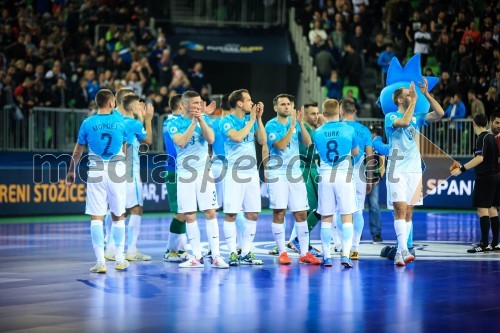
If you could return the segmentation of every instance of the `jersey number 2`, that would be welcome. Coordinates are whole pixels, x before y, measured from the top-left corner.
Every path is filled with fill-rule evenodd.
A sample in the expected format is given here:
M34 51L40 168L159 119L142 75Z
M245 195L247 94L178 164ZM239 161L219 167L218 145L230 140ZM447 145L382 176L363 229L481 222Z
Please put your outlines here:
M109 149L112 141L112 137L111 134L107 133L102 133L101 138L101 140L107 140L105 147L102 154L104 155L102 156L106 156L110 154Z

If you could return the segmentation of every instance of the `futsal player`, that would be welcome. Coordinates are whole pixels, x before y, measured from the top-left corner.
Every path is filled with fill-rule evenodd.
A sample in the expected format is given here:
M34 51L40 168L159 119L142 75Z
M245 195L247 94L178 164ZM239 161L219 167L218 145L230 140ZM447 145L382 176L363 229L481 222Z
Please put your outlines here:
M114 226L112 233L117 249L116 260L114 266L115 270L123 270L130 266L124 255L125 227L124 218L126 198L126 182L124 178L125 171L126 127L122 117L113 113L115 105L115 99L112 92L107 89L102 89L97 92L95 99L98 110L96 114L84 120L80 128L78 137L66 179L66 184L71 185L75 180L75 168L81 159L84 148L87 144L89 148L89 168L87 184L86 214L91 215L91 236L97 262L89 271L93 273L106 273L107 269L105 264L104 251L104 242L103 221L109 204Z
M359 153L354 159L353 179L355 183L358 209L353 215L353 225L354 231L352 249L349 256L351 260L359 260L359 252L358 250L364 225L364 221L363 212L366 194L371 192L372 188L371 182L373 175L371 168L366 168L364 163L370 163L373 156L373 150L370 130L365 126L355 120L357 113L355 104L352 99L346 98L341 103L340 110L340 114L344 122L355 129L356 139L359 149ZM366 153L366 161L365 158L365 151Z
M224 199L223 203L225 216L224 231L227 245L230 253L229 264L235 266L240 264L249 265L262 265L262 260L256 258L251 251L251 247L256 231L258 214L261 210L260 183L256 156L255 137L260 145L266 145L266 135L262 119L264 107L263 103L254 104L248 90L242 89L231 92L229 103L233 113L221 119L219 126L224 135L225 145L225 151L228 163L227 173L224 182ZM237 255L236 242L236 228L235 224L236 216L242 210L245 214L246 221L242 241L241 255Z
M499 150L496 139L486 128L488 123L485 113L479 113L473 119L473 127L474 131L477 136L473 159L463 165L458 164L456 168L451 171L452 175L457 176L470 169L474 168L476 176L473 193L473 207L477 208L477 213L479 218L481 233L481 240L478 245L468 250L467 253L478 253L492 251L494 247L498 245L499 230L498 227L498 214L497 207L500 206L500 181L498 161L499 154ZM493 237L491 245L489 242L489 234L490 226L491 226Z
M295 217L295 226L300 246L300 262L317 265L321 262L308 252L309 244L309 231L306 219L309 208L306 188L300 167L299 142L307 146L311 144L311 138L303 125L304 110L297 112L291 105L288 95L280 94L273 99L273 103L277 116L269 121L265 127L270 158L267 164L269 197L270 201L270 207L273 211L272 232L279 250L279 263L285 265L291 264L291 260L286 252L285 238L284 216L288 207Z
M342 245L341 264L347 268L352 268L353 264L349 256L351 250L353 235L353 213L358 210L355 185L351 180L353 165L352 157L357 156L359 152L353 127L349 126L344 122L339 122L339 104L337 100L328 99L323 102L322 110L327 122L316 130L314 140L320 159L318 191L318 213L322 215L321 236L324 257L323 265L330 268L333 264L330 252L330 244L332 237L332 229L333 215L339 213L342 221Z
M167 124L167 128L173 141L177 154L177 188L178 212L185 214L187 235L192 248L192 254L187 261L178 265L182 268L204 268L200 242L200 232L196 218L198 208L205 213L207 238L213 254L212 259L212 267L219 268L225 268L229 267L220 255L219 250L219 229L216 216L217 202L217 195L214 183L208 181L204 182L206 173L213 178L209 166L208 144L214 142L214 133L202 113L202 101L200 95L193 91L188 91L182 94L181 101L183 114Z
M423 198L421 157L418 145L414 138L419 139L417 135L420 128L427 123L439 121L444 116L444 111L437 101L429 94L427 80L422 76L422 81L419 85L421 92L429 102L433 111L423 114L414 114L415 107L417 102L417 96L414 82L410 84L409 88L399 88L393 94L393 100L398 108L397 112L388 113L385 118L385 131L389 141L390 153L388 160L387 176L388 206L394 206L394 223L398 244L397 252L394 261L395 266L404 266L416 259L408 250L407 245L408 235L412 227L413 205L422 205Z
M169 99L169 106L172 112L165 120L163 126L163 131L164 143L167 154L167 158L165 163L166 177L166 186L168 195L168 199L170 211L175 213L171 222L169 230L169 237L166 251L162 259L167 262L181 262L187 260L189 256L185 249L187 241L186 232L186 222L184 214L178 213L177 194L177 184L176 167L177 153L173 142L168 130L168 124L182 115L183 111L181 107L181 94L176 94Z

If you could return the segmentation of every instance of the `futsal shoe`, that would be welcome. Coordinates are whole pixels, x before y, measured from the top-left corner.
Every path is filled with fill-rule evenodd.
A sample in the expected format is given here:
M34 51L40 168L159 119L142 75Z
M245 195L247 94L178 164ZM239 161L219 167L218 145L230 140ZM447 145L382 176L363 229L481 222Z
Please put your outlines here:
M229 266L220 255L218 255L212 257L212 262L211 264L213 268L227 269Z
M300 256L300 260L299 258L300 263L315 265L320 265L321 263L321 261L319 260L309 252L305 252L307 253L303 256Z
M497 244L493 249L495 252L500 251L500 244Z
M252 252L249 252L248 254L240 258L240 264L245 265L263 265L263 261L259 259L256 258Z
M291 260L288 255L286 251L282 253L281 253L278 260L280 265L287 265L291 264Z
M415 259L416 258L407 251L408 250L403 250L401 254L406 265L414 261Z
M98 262L98 263L91 268L90 267L90 272L93 273L105 273L107 272L107 268L105 264L106 263L102 263Z
M395 257L394 258L394 265L397 266L401 266L401 267L405 266L405 262L401 253L396 253Z
M313 256L318 257L323 257L322 251L312 246L309 246L309 251Z
M179 255L179 253L174 251L167 250L164 255L162 259L166 262L181 262L183 261Z
M105 258L106 260L115 261L115 253L111 251L105 251Z
M126 256L126 260L131 261L151 261L152 257L148 255L144 254L139 251L139 249L135 249L137 250L132 252L127 252Z
M494 251L494 250L491 244L489 244L485 247L485 251L489 252L490 251Z
M203 260L201 259L198 260L194 255L190 255L187 261L184 262L178 265L178 267L183 268L202 268L204 267Z
M350 259L346 256L342 256L341 261L341 265L342 265L346 268L351 268L353 267L353 263L352 263L351 259Z
M387 258L390 260L394 260L397 252L397 246L393 246L395 247L392 247L388 254Z
M472 248L467 250L467 253L481 253L486 252L491 250L487 250L487 246L483 246L482 243L479 243L479 244Z
M114 266L115 270L125 270L128 266L129 268L129 262L126 260L122 260L120 261L115 261Z
M383 242L383 240L381 236L379 235L374 235L373 237L373 241L374 243L378 243Z
M352 260L359 260L359 252L357 251L351 251L349 257Z
M294 252L299 253L300 253L300 246L299 242L294 239L286 244L286 247Z
M416 252L414 247L408 249L409 253L415 257L416 259Z
M386 246L382 248L380 255L380 257L387 258L389 253L391 250L391 246Z
M229 257L228 262L230 266L237 266L239 265L239 261L240 259L238 254L234 252L232 253L231 253Z
M322 265L325 267L332 267L333 263L333 262L332 258L324 258L323 261Z
M208 258L212 258L212 251L211 250L207 250L209 251L202 257Z
M274 246L276 247L272 247L274 248L267 253L270 255L279 255L279 251L277 246Z

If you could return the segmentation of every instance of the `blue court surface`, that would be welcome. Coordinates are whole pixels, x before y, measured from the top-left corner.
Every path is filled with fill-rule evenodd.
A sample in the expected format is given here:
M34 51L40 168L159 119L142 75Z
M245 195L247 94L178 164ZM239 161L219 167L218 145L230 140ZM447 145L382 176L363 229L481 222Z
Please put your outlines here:
M266 254L274 245L270 229L271 216L268 212L260 217L255 246L255 254L264 260L264 266L248 266L219 270L206 266L202 269L179 269L176 264L161 261L168 235L170 215L145 215L139 243L142 251L153 256L152 262L132 262L127 271L115 271L109 262L107 274L92 274L88 271L95 261L90 237L89 223L86 217L29 218L25 220L3 219L0 224L0 332L331 332L444 332L496 332L500 326L500 253L467 254L466 249L479 237L477 217L472 212L452 213L419 211L414 215L414 236L417 253L416 262L397 269L392 262L378 256L383 245L394 244L393 216L388 212L382 212L384 244L372 244L367 219L360 251L360 259L352 270L342 269L338 255L334 255L334 266L330 268L298 264L297 254L292 254L292 266L278 266L277 258ZM319 246L319 227L312 232L313 244ZM201 217L202 240L206 240ZM227 255L226 247L222 243L222 254ZM292 226L290 222L287 226L288 236Z

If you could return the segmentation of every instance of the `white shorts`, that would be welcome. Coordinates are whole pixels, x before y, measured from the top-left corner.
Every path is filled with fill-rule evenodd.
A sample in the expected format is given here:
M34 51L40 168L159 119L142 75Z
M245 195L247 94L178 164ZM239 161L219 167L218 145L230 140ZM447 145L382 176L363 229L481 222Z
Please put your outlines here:
M143 188L142 181L139 175L134 176L134 177L132 182L127 182L126 206L127 209L134 208L132 207L139 206L143 207Z
M186 213L200 211L204 211L218 208L216 188L214 183L203 179L205 177L196 177L193 181L186 182L186 179L193 175L184 176L177 172L177 191L178 213ZM211 171L208 171L210 177L212 177ZM184 178L184 180L180 179Z
M235 180L230 169L229 168L224 181L224 199L223 203L224 209L224 213L236 214L242 211L245 212L260 212L261 210L260 181L258 172L250 173L237 172L238 177L245 180L244 182Z
M223 192L224 186L224 181L223 179L218 182L215 183L216 190L217 194L218 206L219 208L223 206L224 190ZM212 173L215 181L219 180L216 178L220 177L223 171L224 164L219 160L216 161L216 162L211 165L211 166Z
M285 179L281 179L276 182L268 183L268 190L270 202L269 208L274 209L288 209L292 212L305 211L309 210L306 187L304 182L302 179L298 182L290 182Z
M126 181L123 176L120 182L117 176L112 176L111 179L107 169L98 171L89 170L87 184L86 207L85 215L105 216L109 207L110 211L116 216L120 216L125 213L125 209L127 185ZM122 176L125 172L125 164L119 163L115 170L118 176ZM119 166L123 164L123 167Z
M413 172L403 173L395 172L392 177L394 181L390 182L388 177L386 181L387 187L387 203L388 209L393 209L393 202L404 202L409 205L418 206L423 204L422 172Z
M362 212L364 208L364 206L366 195L366 178L364 175L361 179L360 175L360 171L362 173L364 172L364 168L360 170L359 168L354 168L353 175L353 179L355 184L357 201L358 205L358 212Z
M321 174L320 173L321 178L318 184L318 206L317 213L324 216L327 216L337 214L348 214L355 213L358 209L358 204L357 202L355 185L352 179L348 180L348 174L337 172L333 183L330 178L330 172L326 172Z

